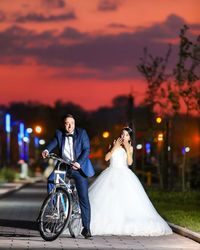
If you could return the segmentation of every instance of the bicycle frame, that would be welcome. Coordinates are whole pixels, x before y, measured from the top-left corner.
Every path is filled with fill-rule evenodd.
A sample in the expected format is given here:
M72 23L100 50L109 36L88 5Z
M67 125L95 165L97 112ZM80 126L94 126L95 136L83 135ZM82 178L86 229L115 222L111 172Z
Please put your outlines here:
M48 157L53 159L59 162L55 171L54 169L54 183L55 185L52 191L52 192L55 191L58 186L62 186L63 185L69 193L72 193L71 186L70 178L68 178L68 182L65 181L66 177L67 168L66 170L60 170L60 166L62 162L68 166L70 166L72 162L70 159L67 159L66 161L61 158L58 157L53 154L49 154L49 156ZM63 177L63 178L61 177L62 175Z
M71 193L72 193L71 187L71 183L69 178L67 183L65 180L64 181L66 175L66 171L56 170L54 172L55 175L54 180L55 185L55 189L59 186L64 186L70 194ZM60 175L64 175L64 178L61 178Z

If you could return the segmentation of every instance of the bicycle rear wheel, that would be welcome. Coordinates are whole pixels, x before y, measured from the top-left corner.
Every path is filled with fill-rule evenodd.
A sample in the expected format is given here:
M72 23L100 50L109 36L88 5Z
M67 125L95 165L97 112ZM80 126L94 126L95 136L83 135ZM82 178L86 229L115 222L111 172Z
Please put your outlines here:
M67 192L62 188L57 188L56 191L48 195L43 204L41 208L40 214L38 222L39 227L39 231L43 239L47 241L52 241L56 239L62 232L65 227L69 222L72 210L71 201L71 197L68 192Z
M78 199L77 199L73 201L72 209L72 213L70 218L68 227L69 229L70 234L73 238L77 238L80 235L82 227L82 224L81 211Z

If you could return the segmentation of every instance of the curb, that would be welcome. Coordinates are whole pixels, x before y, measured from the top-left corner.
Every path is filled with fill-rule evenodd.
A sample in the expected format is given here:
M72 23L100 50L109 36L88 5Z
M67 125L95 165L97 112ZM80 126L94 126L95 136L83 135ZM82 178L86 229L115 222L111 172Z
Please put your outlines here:
M176 225L172 223L168 223L171 228L172 228L173 232L174 232L185 237L187 237L199 243L200 243L200 233L194 232L186 228Z

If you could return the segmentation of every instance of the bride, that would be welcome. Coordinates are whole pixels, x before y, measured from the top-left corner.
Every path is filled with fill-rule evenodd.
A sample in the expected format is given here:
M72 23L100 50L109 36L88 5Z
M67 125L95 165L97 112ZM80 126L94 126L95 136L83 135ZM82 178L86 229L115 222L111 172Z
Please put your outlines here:
M157 212L145 192L140 182L134 173L128 168L133 162L133 147L131 142L132 134L132 128L126 127L122 129L120 137L114 141L108 152L105 156L105 160L110 162L109 167L102 172L89 188L89 196L91 208L91 231L93 235L121 235L144 236L155 236L171 234L172 230Z

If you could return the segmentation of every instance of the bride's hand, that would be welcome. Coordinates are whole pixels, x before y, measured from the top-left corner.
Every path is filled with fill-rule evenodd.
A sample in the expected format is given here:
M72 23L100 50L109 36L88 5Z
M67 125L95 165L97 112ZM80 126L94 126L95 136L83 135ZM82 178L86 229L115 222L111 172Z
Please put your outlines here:
M120 147L122 144L122 139L119 137L116 141L115 139L113 143L114 147Z
M123 145L127 152L128 151L129 151L131 146L129 142L127 141L123 141Z
M119 138L113 141L113 145L109 147L109 151L108 152L105 156L105 160L107 161L110 160L111 156L115 150L115 149L119 148L122 144L122 140L123 139Z

